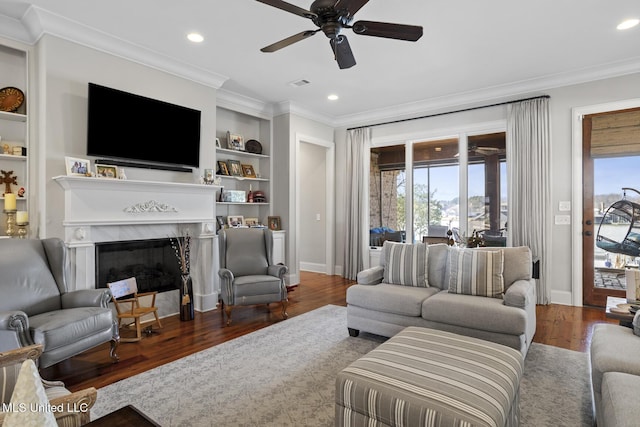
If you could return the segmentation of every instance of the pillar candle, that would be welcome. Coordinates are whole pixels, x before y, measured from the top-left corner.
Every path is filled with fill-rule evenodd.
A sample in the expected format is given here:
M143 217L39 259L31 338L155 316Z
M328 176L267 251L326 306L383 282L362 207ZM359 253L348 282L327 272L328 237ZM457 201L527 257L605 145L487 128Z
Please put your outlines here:
M7 210L16 210L16 195L12 193L5 193L4 196L4 209Z
M28 212L26 211L17 211L16 216L16 224L20 224L19 225L28 223Z

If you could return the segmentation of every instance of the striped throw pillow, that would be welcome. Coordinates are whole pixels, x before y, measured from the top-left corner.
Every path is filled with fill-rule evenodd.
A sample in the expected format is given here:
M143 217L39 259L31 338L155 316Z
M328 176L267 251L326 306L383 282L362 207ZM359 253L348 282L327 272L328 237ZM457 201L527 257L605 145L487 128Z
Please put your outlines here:
M385 241L383 245L385 253L385 265L383 279L383 283L397 284L401 285L419 287L429 287L427 269L428 246L422 243L410 244L397 243Z
M449 257L450 266L449 285L449 293L481 296L497 298L501 298L504 291L504 281L503 276L504 260L502 251L482 251L470 249L460 249L451 247Z

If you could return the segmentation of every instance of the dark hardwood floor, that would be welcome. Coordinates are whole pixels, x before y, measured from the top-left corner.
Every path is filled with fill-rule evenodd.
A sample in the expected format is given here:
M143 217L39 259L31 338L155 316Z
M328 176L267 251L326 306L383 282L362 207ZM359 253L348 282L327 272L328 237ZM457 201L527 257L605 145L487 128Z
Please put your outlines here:
M109 357L109 345L105 344L41 371L42 378L63 381L70 390L75 391L91 386L99 388L161 365L265 327L282 320L280 304L271 304L268 309L265 305L234 308L232 325L225 328L222 310L203 313L196 312L194 321L181 322L177 315L162 319L163 328L137 343L121 343L118 350L120 362L113 365ZM606 319L602 308L583 308L557 305L537 306L537 331L533 341L578 351L587 351L590 342L593 326L597 323L616 321ZM288 313L290 318L313 310L327 304L346 305L345 297L346 289L353 283L338 276L328 276L320 274L302 272L301 284L289 293Z

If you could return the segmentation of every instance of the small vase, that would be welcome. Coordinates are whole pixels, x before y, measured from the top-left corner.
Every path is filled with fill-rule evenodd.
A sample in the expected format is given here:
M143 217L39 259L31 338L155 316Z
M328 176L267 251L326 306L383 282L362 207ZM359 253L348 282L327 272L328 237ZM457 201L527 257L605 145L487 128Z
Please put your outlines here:
M180 321L189 321L194 319L193 291L192 280L189 274L181 274L180 297Z

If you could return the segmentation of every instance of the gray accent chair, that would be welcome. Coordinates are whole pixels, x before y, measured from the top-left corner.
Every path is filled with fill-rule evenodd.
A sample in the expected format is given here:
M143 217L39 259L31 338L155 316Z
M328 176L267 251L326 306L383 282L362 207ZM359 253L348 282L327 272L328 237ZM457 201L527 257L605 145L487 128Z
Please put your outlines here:
M254 228L222 229L219 234L220 269L218 274L221 279L221 296L227 318L227 325L231 324L231 312L233 307L278 302L282 302L282 314L285 320L288 316L286 312L287 304L287 290L284 280L284 276L288 270L285 265L273 265L273 235L271 230Z
M60 238L43 239L0 239L0 351L40 344L44 347L39 362L40 368L45 368L106 342L111 342L110 355L114 362L118 360L116 349L120 339L116 323L108 304L111 298L108 289L87 289L71 291L67 288L69 268L66 247Z

